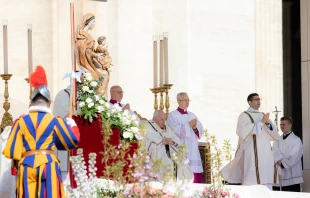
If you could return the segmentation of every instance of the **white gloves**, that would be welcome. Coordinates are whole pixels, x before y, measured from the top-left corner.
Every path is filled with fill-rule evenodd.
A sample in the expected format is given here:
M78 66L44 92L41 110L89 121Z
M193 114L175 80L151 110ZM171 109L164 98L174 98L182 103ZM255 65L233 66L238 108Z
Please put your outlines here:
M74 120L70 118L66 118L66 123L70 126L72 127L77 126Z

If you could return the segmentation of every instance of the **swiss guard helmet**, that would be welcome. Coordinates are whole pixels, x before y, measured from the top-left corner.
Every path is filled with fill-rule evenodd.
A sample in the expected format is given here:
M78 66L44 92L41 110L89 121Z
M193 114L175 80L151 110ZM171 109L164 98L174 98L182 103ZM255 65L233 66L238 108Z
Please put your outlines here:
M47 80L44 68L42 66L38 66L34 69L36 70L30 74L29 79L30 86L33 87L33 93L32 91L31 101L33 101L38 94L42 95L43 97L49 101L51 101L50 98L50 93L47 87Z

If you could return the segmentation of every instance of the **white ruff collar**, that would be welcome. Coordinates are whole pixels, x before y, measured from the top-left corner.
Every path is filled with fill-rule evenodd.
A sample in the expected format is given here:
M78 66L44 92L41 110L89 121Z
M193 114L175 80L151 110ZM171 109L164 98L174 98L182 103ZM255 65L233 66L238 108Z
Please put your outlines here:
M32 112L43 112L51 114L51 110L49 108L42 106L31 106L29 109L29 113Z

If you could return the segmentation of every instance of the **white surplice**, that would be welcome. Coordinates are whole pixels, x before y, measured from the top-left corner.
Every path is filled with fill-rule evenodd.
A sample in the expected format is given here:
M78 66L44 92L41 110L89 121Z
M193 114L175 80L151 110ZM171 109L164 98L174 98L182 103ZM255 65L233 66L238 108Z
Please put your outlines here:
M146 131L146 137L145 142L147 151L151 158L151 160L159 160L164 164L160 168L158 175L158 181L163 181L165 175L175 178L174 173L175 175L174 168L174 162L171 158L174 154L178 153L178 149L182 142L170 128L170 127L166 126L165 129L161 129L154 121L150 120L151 121L141 121L141 124L145 125ZM193 181L194 176L189 165L184 163L185 164L176 164L177 172L177 180L182 180ZM170 138L178 145L169 145L169 154L171 157L168 156L165 145L160 144L164 138Z
M194 173L202 173L203 169L202 165L201 158L198 146L198 141L202 136L203 132L203 128L202 123L198 120L196 115L194 113L187 111L188 114L182 114L177 110L170 112L167 120L167 124L176 134L181 140L182 142L186 147L188 154L187 152L187 157L189 161L189 164L191 168ZM197 119L197 128L199 132L199 137L197 137L195 133L191 127L189 126L189 122L194 119Z
M11 175L11 166L12 160L5 157L2 153L3 149L4 149L11 130L11 126L7 126L4 130L0 135L0 197L11 198L12 198L16 197L15 193L16 187L16 176Z
M222 176L227 182L232 183L240 183L243 185L254 185L258 184L269 185L274 183L274 160L270 142L271 141L279 140L280 137L277 130L277 126L269 119L270 126L269 127L261 122L261 120L264 114L256 110L249 108L246 112L241 113L238 118L237 129L237 135L239 136L238 147L236 151L235 157L233 161L225 166L221 171ZM251 120L250 116L252 117L253 121Z
M283 134L281 137L279 141L275 141L273 144L274 161L275 163L279 160L281 160L281 162L284 167L283 169L281 166L277 166L278 173L280 176L279 181L278 181L280 186L288 186L296 184L300 184L303 183L302 172L302 165L301 161L302 153L302 143L299 137L297 137L292 131L287 138L283 140Z

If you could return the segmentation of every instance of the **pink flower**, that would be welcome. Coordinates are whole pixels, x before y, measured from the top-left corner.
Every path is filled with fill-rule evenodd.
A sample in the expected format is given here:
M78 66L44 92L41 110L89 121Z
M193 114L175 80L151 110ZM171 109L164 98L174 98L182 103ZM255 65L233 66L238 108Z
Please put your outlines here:
M235 193L234 192L232 196L235 198L239 198L241 197L237 194Z

